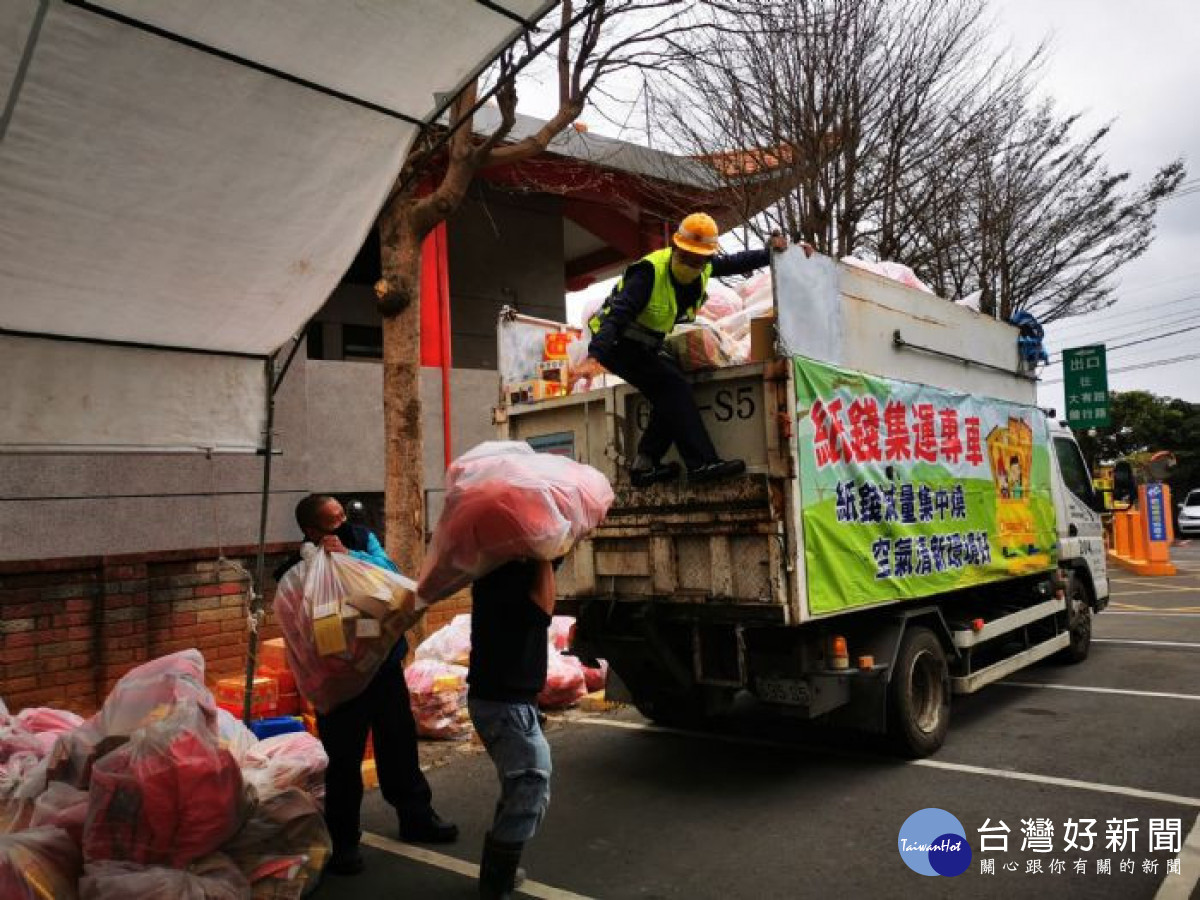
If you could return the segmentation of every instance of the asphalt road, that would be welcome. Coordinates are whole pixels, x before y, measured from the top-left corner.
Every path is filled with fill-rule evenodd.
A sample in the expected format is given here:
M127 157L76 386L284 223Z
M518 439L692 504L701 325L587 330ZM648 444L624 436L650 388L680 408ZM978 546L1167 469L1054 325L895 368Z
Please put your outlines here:
M653 727L634 712L556 717L549 728L555 768L551 811L525 856L531 879L524 896L628 898L834 897L1023 897L1200 898L1200 541L1172 552L1181 572L1173 578L1142 578L1113 569L1113 602L1096 621L1091 657L1080 666L1039 665L971 697L955 697L948 741L932 759L906 763L878 753L863 737L827 735L749 720L721 735L687 733ZM496 795L495 774L486 756L468 747L434 750L445 763L429 771L437 808L463 827L460 843L432 851L395 842L395 821L377 793L370 794L363 810L368 871L354 878L327 878L315 898L468 898L476 895L473 870ZM923 876L906 867L896 847L901 826L912 813L932 806L948 811L961 822L974 855L969 868L955 878ZM1096 819L1091 852L1063 850L1066 820ZM1022 820L1049 819L1053 829L1050 853L1023 848ZM979 830L986 822L1008 826L1008 852L982 851ZM1109 820L1130 820L1136 843L1120 852L1106 847ZM1180 875L1167 876L1172 859L1179 859ZM1098 872L1098 862L1108 859L1111 873ZM996 874L980 871L989 858ZM1178 840L1179 853L1163 847Z

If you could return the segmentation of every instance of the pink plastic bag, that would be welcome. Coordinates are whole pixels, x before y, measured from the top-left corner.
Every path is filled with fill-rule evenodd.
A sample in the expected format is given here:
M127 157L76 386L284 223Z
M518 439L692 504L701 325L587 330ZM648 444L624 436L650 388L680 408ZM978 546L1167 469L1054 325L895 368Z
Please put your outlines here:
M872 261L864 260L851 256L841 258L843 263L871 272L882 277L897 281L908 286L927 293L934 293L929 287L919 279L910 267L900 263L889 261Z
M675 357L683 371L700 371L728 366L734 363L736 349L732 338L715 326L702 323L677 327L667 338L664 344L665 349Z
M471 647L471 616L467 614L459 614L448 624L439 629L421 642L415 653L416 660L433 660L460 666L468 666Z
M47 753L44 743L34 733L29 730L15 717L0 717L0 766L6 765L15 754L32 754L39 759Z
M734 291L714 281L709 283L707 291L707 299L696 315L699 318L713 321L741 310L744 304L741 296Z
M359 637L353 619L344 619L342 625L347 650L334 655L321 655L315 643L313 621L324 613L338 611L344 598L371 588L383 589L397 605L403 592L414 590L415 584L405 577L341 553L329 553L306 545L303 561L289 569L278 585L274 600L274 612L283 632L289 667L295 677L298 690L320 712L325 713L362 692L370 682L402 633L403 623L399 616L389 616L380 622L379 636Z
M66 832L59 828L39 828L8 835L0 835L0 898L7 900L73 900L77 897L76 886L79 880L82 863L78 846Z
M568 707L577 703L587 694L586 680L582 664L577 657L556 653L552 646L548 659L547 683L538 697L539 706L546 709L559 709Z
M219 742L221 747L229 751L239 765L243 765L246 753L258 743L258 739L250 729L245 726L242 721L223 708L218 708L217 715L217 725Z
M88 810L89 800L87 792L78 789L62 782L51 782L43 793L34 801L30 827L56 827L61 828L68 833L76 844L81 844L83 830Z
M608 669L608 665L606 660L598 660L599 665L595 667L584 665L584 670L586 689L588 693L593 693L604 689L606 685Z
M22 710L16 717L17 721L28 731L36 736L42 745L44 753L49 753L60 734L67 733L82 725L85 721L82 717L72 712L45 707L32 707Z
M744 301L754 296L770 290L772 285L772 276L770 270L767 269L751 277L738 286L737 292Z
M548 630L549 639L554 650L560 652L570 649L571 630L575 626L576 620L573 616L554 615Z
M434 533L417 591L424 602L434 602L452 594L506 562L521 558L552 560L567 554L575 542L595 528L607 513L613 499L612 489L602 472L566 457L535 452L526 443L497 441L483 443L454 462L447 472L445 506Z
M49 755L49 777L83 789L89 787L92 765L108 752L123 744L134 731L168 715L180 704L196 710L209 730L215 730L216 708L212 694L205 685L205 661L198 650L189 649L154 659L131 670L115 684L98 713L73 730L60 734Z
M278 735L262 740L247 751L243 766L243 776L247 784L253 786L260 801L264 801L282 792L292 789L299 789L312 798L317 805L323 804L328 757L320 740L306 731Z
M232 860L219 852L194 862L186 869L145 866L125 861L89 862L79 883L79 900L206 900L251 900L251 887Z
M406 669L405 674L413 716L420 736L434 739L449 740L464 740L470 737L472 729L466 702L468 686L466 681L468 669L463 666L432 659L419 659Z
M241 773L230 752L221 749L203 711L193 704L177 706L167 717L136 731L127 743L100 759L93 768L83 846L86 860L116 859L145 864L165 864L180 868L218 848L239 829L245 810L245 795Z

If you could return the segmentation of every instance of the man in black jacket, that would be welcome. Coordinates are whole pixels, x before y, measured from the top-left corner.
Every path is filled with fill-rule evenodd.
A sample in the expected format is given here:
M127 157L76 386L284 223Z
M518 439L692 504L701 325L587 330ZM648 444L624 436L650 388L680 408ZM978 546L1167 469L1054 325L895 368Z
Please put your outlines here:
M524 876L518 868L525 843L533 837L549 806L551 766L550 748L540 728L536 699L546 683L548 660L548 631L555 603L554 572L549 562L519 560L507 563L473 582L468 704L472 721L496 768L502 790L491 829L486 835L480 870L480 896L486 900L508 898Z
M334 848L327 869L334 874L357 874L365 866L358 846L361 834L359 822L363 788L361 770L368 734L372 736L380 787L386 801L397 810L401 838L407 842L446 843L457 840L458 826L441 819L431 806L431 788L420 769L416 729L403 670L407 644L403 635L364 692L317 718L319 735L330 761L326 773L325 817ZM398 572L374 534L364 526L348 522L341 504L332 496L315 494L300 500L294 515L307 541L332 552L346 553L383 568ZM275 572L277 582L300 558L297 554Z
M651 404L650 419L630 469L631 483L640 487L679 476L678 463L662 463L662 458L674 443L686 466L689 482L698 483L739 475L746 469L743 459L720 459L694 401L691 385L675 362L661 350L663 342L677 324L693 322L706 297L709 278L746 274L769 264L768 249L718 256L718 227L710 215L695 212L685 218L672 238L672 246L651 253L628 267L609 298L587 325L592 335L586 360L572 372L572 378L593 378L609 370L637 388ZM780 234L771 239L771 248L781 252L788 244Z

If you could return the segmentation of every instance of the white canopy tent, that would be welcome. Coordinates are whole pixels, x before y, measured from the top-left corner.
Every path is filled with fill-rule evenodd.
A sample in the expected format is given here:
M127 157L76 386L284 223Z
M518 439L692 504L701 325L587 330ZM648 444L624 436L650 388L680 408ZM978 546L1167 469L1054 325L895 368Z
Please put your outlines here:
M264 363L320 308L351 262L371 227L419 128L437 118L448 99L552 5L548 0L250 0L4 0L0 16L0 452L72 451L262 450L269 385Z

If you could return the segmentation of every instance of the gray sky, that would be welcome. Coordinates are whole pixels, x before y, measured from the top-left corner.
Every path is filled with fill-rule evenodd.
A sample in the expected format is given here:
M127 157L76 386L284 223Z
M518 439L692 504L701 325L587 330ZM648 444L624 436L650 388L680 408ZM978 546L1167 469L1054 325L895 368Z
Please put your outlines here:
M1115 120L1104 151L1113 169L1130 171L1136 183L1145 182L1160 165L1180 155L1186 160L1189 180L1200 176L1200 117L1196 113L1195 91L1200 77L1200 4L1190 0L1144 0L1136 4L1107 0L999 0L996 5L999 29L1009 31L1015 46L1030 48L1043 36L1052 35L1051 56L1040 77L1043 91L1057 100L1062 111L1081 110L1092 126ZM1147 253L1120 271L1117 303L1110 309L1049 327L1050 351L1101 341L1110 346L1200 324L1200 197L1199 192L1163 203L1159 213L1155 240ZM1143 389L1200 403L1200 358L1175 364L1109 375L1112 390ZM1200 329L1109 352L1109 370L1200 352ZM1045 384L1040 391L1040 403L1063 410L1061 384ZM1045 379L1061 378L1061 365L1046 370Z
M1134 183L1144 183L1159 166L1181 155L1188 166L1187 180L1200 177L1200 122L1195 97L1200 77L1200 0L1142 0L1134 5L1120 0L993 0L997 42L1028 52L1044 37L1051 37L1051 52L1038 80L1041 92L1056 99L1060 112L1083 111L1085 129L1113 120L1113 128L1103 147L1112 170L1130 172ZM1052 357L1065 347L1105 342L1110 347L1200 323L1200 191L1162 204L1152 249L1120 271L1117 303L1110 309L1049 326L1047 339ZM1168 365L1110 374L1110 388L1121 391L1139 389L1200 402L1200 358ZM1109 370L1200 352L1200 329L1109 352ZM546 87L522 92L522 111L545 116L552 112L553 91ZM1039 402L1063 411L1062 385L1047 383L1039 390ZM614 134L619 130L590 109L582 116L599 133ZM1062 366L1051 366L1043 376L1047 382L1061 378ZM621 136L637 142L641 137L631 130ZM570 307L578 304L580 295L571 295ZM608 290L597 286L586 293Z

